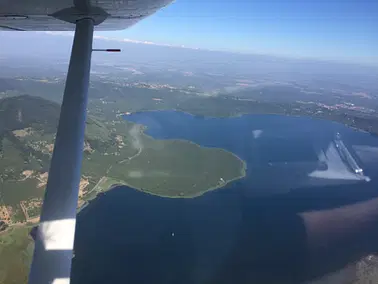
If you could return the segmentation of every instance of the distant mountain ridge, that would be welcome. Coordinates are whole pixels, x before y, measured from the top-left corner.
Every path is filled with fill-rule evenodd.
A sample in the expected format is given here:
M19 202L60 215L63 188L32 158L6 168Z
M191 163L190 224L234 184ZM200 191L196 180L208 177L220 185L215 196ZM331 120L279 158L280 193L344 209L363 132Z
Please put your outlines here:
M0 136L2 136L5 132L28 128L31 127L36 130L41 131L46 134L51 134L55 135L59 121L60 107L58 103L34 96L26 95L20 95L22 96L10 97L0 100ZM97 145L105 144L111 140L110 133L105 125L93 116L88 116L86 124L88 130L86 134L86 142L90 142Z
M25 95L14 97L10 97L0 100L0 134L6 131L11 131L34 126L39 128L45 132L52 133L56 131L59 119L60 108L59 104L37 97Z

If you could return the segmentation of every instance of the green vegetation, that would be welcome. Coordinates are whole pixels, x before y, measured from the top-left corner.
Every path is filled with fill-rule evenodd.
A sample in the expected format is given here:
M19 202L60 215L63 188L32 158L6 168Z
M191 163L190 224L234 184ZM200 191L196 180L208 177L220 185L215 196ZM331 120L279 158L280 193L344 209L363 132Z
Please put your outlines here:
M41 212L41 208L39 207L31 207L27 212L29 216L29 218L32 218L39 217L39 216Z
M44 192L44 188L38 188L38 181L34 178L30 178L23 181L11 180L7 180L0 184L1 194L2 192L3 201L6 205L15 206L19 206L20 201L29 199L37 197L43 197Z
M32 257L34 246L33 240L29 235L30 227L25 226L11 227L6 231L0 233L0 258L1 262L0 277L0 283L14 284L23 283L27 283L27 279Z
M127 184L123 181L117 180L113 178L103 176L99 181L84 197L85 201L89 201L95 199L98 194L102 192L106 192L106 191L110 190L113 185L125 185Z
M242 161L230 153L220 149L206 148L201 147L195 144L184 141L175 140L157 141L147 136L143 135L140 142L142 149L140 154L131 159L124 160L124 162L112 167L108 174L111 177L124 181L130 186L154 194L171 197L180 196L195 196L203 193L210 189L222 186L228 181L245 176L245 167Z
M124 181L117 180L113 178L108 177L104 177L101 182L97 185L96 191L99 192L104 192L108 190L114 185L124 184Z

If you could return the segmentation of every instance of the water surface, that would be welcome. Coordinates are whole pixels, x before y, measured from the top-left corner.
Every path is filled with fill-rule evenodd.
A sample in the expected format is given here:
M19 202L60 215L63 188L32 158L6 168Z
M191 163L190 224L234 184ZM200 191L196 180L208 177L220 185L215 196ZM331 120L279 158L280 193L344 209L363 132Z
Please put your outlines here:
M296 213L311 210L328 209L371 198L376 195L374 173L377 160L378 139L366 133L355 131L340 124L306 118L263 115L249 115L233 118L206 118L173 111L135 113L125 119L148 126L146 133L157 139L185 139L207 147L220 147L234 153L247 162L247 176L222 188L191 199L173 199L150 195L125 186L116 187L89 204L79 215L75 244L72 283L263 283L300 283L306 278L302 265L305 258L304 245L306 235L302 222ZM348 169L332 159L329 150L338 131L348 148L368 175L372 177L372 182L355 179ZM337 179L309 177L312 172L328 172L332 175L338 174ZM319 161L319 153L328 153L326 169Z

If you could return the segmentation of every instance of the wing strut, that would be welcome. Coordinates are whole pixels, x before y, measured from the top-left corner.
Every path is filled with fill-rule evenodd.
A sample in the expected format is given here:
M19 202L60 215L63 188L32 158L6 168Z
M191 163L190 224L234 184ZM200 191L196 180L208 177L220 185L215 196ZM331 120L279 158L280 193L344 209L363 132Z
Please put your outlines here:
M51 283L56 284L69 283L75 230L76 217L83 150L87 102L89 82L94 23L94 19L83 17L77 21L64 93L59 122L44 200L42 208L40 224L36 235L34 255L29 278L29 284L46 284Z

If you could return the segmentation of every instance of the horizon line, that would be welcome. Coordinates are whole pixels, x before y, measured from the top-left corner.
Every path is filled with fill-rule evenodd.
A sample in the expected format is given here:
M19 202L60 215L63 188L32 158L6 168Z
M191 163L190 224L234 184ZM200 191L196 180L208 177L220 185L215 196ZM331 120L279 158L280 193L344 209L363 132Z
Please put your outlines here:
M182 45L169 44L156 42L145 40L138 40L126 38L111 37L100 35L93 34L93 39L118 42L123 43L130 43L147 45L154 46L158 46L194 50L214 52L230 53L235 54L244 55L273 57L275 58L291 60L310 61L326 62L330 63L349 64L358 65L368 67L378 67L378 63L356 61L344 59L340 59L336 58L335 59L327 58L312 57L309 55L302 55L298 56L286 54L278 54L255 52L246 52L233 50L217 49L213 49L197 47L193 47ZM40 33L49 35L60 36L65 36L74 37L74 31L35 31L36 33Z

